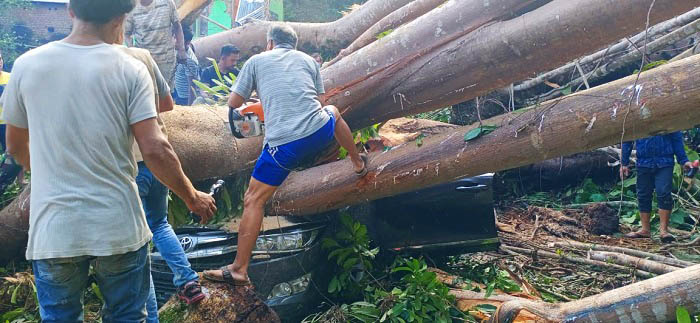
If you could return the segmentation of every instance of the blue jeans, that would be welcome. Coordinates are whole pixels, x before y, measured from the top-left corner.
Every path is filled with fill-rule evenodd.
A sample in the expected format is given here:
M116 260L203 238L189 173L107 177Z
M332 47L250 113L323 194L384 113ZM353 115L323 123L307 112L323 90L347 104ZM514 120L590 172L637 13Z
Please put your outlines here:
M150 259L146 245L136 251L124 254L100 257L83 256L79 257L36 260L32 262L34 272L42 322L83 322L83 293L88 283L89 266L92 262L95 274L96 282L104 298L102 313L103 322L143 322L147 317L145 305L149 293L150 275Z
M139 172L136 178L140 196L150 230L153 234L153 242L158 251L166 262L174 275L173 282L176 287L180 287L191 281L199 279L197 273L193 271L181 245L171 226L167 221L168 200L168 189L161 183L157 179L151 172L143 162L139 162ZM147 306L148 310L148 322L158 322L157 315L157 306L154 288L152 286Z
M656 191L658 207L664 210L673 210L672 189L672 183L674 166L659 168L650 168L637 166L637 193L639 208L640 212L649 213L652 211L652 202L654 190Z

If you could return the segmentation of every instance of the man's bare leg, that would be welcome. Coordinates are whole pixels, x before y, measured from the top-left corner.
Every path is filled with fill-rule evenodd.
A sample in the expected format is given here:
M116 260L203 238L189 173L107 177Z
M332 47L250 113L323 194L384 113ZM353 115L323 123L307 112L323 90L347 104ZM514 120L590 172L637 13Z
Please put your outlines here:
M361 158L358 151L351 131L349 127L342 117L339 111L336 107L331 105L324 107L333 112L336 121L335 132L335 137L338 142L342 147L348 151L348 155L353 163L354 170L357 172L361 171L365 167L364 162Z
M238 234L238 242L236 258L232 264L227 266L235 281L244 282L248 280L248 268L252 254L254 248L260 231L264 214L265 203L272 197L277 188L261 182L251 177L250 183L244 197L244 207L243 214ZM215 277L223 278L223 273L219 270L213 270L211 271L206 271L204 275Z
M658 212L660 220L659 235L662 238L669 235L668 230L668 225L671 213L671 210L669 210L659 209Z
M632 238L647 238L651 237L651 230L650 223L651 213L647 212L640 212L640 215L642 227L639 231L633 232L627 235L627 237Z

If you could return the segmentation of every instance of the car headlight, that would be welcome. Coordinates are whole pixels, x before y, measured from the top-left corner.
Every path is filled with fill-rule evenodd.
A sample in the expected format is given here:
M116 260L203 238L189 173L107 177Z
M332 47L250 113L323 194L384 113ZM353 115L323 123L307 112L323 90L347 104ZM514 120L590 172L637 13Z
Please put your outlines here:
M272 289L268 298L269 299L292 296L306 291L309 286L311 278L311 274L307 274L303 276L291 281L285 282L275 285Z
M256 254L297 251L307 247L313 243L318 236L320 228L313 228L315 229L303 230L298 230L293 232L287 233L261 235L257 240L254 252Z

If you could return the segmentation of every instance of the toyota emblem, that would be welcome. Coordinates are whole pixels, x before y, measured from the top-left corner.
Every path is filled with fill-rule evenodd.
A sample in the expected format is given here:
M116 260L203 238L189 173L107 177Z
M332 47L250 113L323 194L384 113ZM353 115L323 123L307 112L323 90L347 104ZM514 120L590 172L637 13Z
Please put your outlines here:
M193 247L194 243L192 239L188 236L186 236L181 238L180 237L179 241L184 251L187 252Z

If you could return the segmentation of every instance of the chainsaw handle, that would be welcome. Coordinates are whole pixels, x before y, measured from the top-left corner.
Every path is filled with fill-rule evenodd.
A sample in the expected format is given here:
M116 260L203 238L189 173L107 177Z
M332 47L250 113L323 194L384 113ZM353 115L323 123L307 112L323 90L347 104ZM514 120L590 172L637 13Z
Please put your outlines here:
M229 125L231 132L233 136L239 139L243 139L244 137L241 133L237 131L233 121L242 120L243 116L239 113L238 109L229 108L229 115L228 113L229 121Z

